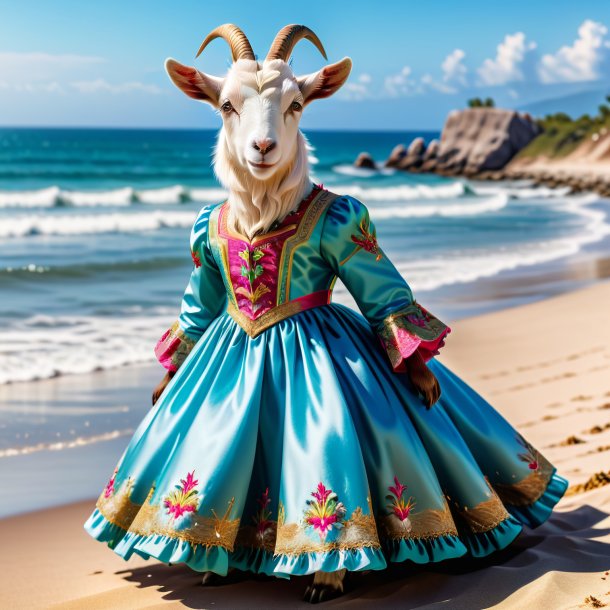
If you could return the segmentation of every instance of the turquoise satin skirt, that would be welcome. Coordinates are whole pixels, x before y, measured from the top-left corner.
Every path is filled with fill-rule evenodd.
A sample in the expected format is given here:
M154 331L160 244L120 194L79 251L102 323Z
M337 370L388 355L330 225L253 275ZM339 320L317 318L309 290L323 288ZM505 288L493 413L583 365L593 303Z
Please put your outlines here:
M213 321L132 438L85 526L88 532L127 559L133 553L167 562L183 562L198 571L210 570L224 575L229 567L283 576L341 569L383 569L389 561L432 562L469 554L479 558L510 544L525 525L534 527L546 520L568 485L548 462L480 396L438 361L428 363L441 384L442 398L428 411L404 374L394 373L379 342L362 316L345 307L333 304L308 310L280 322L252 339L226 313Z

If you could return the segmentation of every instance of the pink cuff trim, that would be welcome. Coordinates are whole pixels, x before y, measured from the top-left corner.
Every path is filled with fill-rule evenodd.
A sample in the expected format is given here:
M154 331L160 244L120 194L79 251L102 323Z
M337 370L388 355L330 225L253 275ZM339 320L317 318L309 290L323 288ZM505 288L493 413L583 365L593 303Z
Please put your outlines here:
M403 373L406 369L404 360L417 351L423 358L425 362L436 356L444 345L446 336L451 332L450 328L415 302L403 310L395 312L384 319L378 331L381 342L387 353L394 371Z
M195 341L186 336L180 327L177 320L162 336L155 346L154 351L155 355L162 366L168 370L173 372L177 371L195 344Z

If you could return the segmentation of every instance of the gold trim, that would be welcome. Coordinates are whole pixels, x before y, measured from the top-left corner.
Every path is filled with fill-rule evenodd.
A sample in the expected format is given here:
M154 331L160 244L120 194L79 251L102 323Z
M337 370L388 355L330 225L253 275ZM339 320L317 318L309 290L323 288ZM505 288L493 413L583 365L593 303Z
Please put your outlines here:
M494 493L491 498L478 504L472 508L465 508L459 511L459 517L468 527L474 533L485 533L497 527L503 522L510 517L510 515L498 496Z
M228 502L228 507L223 516L219 518L213 510L213 517L204 517L196 513L192 513L193 524L183 530L178 530L166 524L162 516L163 506L144 504L128 530L140 536L161 535L188 542L195 545L222 547L228 551L233 550L239 526L240 519L228 519L229 515L233 507L234 499Z
M301 302L296 300L278 305L277 305L263 314L259 317L253 320L249 318L244 314L231 302L228 303L227 312L244 331L252 338L256 337L267 329L279 322L292 316L302 311L303 307Z
M493 483L494 488L504 503L514 506L530 506L539 500L545 492L553 475L554 468L544 457L539 454L539 459L541 465L538 471L533 472L520 481L512 484L497 483Z
M183 530L177 530L169 525L163 514L163 506L149 504L155 489L153 484L144 504L138 504L131 501L129 497L133 487L133 479L128 478L117 492L106 498L102 492L96 503L96 507L105 519L112 524L126 531L142 536L161 535L199 545L222 547L229 551L233 550L235 541L239 527L240 519L228 519L235 502L234 497L229 501L225 513L220 517L211 509L213 517L204 517L197 513L192 513L193 524Z
M458 532L449 506L445 503L443 510L435 509L430 509L420 512L414 512L403 522L394 514L388 515L384 515L379 519L382 532L384 538L392 540L411 539L433 539L445 536L457 536Z
M367 547L376 549L381 547L378 536L375 519L372 514L364 514L359 506L353 512L349 519L345 522L339 533L337 540L327 542L310 538L301 524L278 522L275 550L275 555L286 555L291 556L315 552L327 552L337 550L354 550Z
M290 284L293 258L296 249L305 243L309 240L322 214L339 195L326 190L320 190L309 205L299 223L297 230L294 235L287 238L283 246L278 267L278 281L277 302L288 302L290 298ZM284 278L284 269L285 265L287 270ZM286 256L288 259L286 264L285 262Z

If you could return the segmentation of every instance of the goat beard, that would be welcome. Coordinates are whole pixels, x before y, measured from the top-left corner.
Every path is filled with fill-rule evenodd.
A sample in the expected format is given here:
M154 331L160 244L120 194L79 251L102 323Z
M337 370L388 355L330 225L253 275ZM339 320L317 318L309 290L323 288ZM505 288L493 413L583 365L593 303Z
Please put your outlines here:
M303 198L311 191L312 185L309 175L308 153L309 147L304 135L299 131L297 138L295 154L292 161L276 171L272 176L265 180L256 179L248 170L241 167L232 159L225 140L224 130L220 131L214 159L214 172L221 183L229 192L229 211L228 222L230 228L245 235L250 239L257 235L269 232L274 223L282 221L290 212L294 211Z

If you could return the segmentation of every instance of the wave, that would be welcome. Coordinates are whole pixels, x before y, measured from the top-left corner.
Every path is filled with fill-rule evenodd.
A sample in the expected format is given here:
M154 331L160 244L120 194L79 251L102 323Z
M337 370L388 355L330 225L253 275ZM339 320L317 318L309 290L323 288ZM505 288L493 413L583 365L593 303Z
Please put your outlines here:
M175 257L156 257L114 262L95 262L64 266L49 266L30 264L19 267L8 267L0 268L0 277L4 283L12 279L19 280L30 278L34 275L43 277L49 280L77 278L98 277L105 273L128 272L151 272L156 273L160 270L174 268L184 265L185 261L191 259Z
M534 186L522 187L513 186L509 185L487 186L471 185L470 188L474 194L486 196L501 193L507 194L510 198L519 199L548 199L563 198L571 194L572 190L570 186L560 187Z
M68 441L42 442L35 445L26 446L11 448L11 447L0 450L0 458L11 457L39 452L40 451L60 451L66 449L76 448L100 442L105 442L133 434L134 430L130 428L126 429L116 430L86 437L78 437Z
M133 311L113 311L114 315L37 315L15 321L9 328L3 328L3 340L0 346L0 384L39 380L70 374L80 374L120 367L130 364L154 362L153 348L163 331L168 328L177 313L175 308L151 307Z
M421 204L410 206L370 207L369 210L372 218L376 220L382 219L403 218L419 218L435 216L446 217L459 217L470 216L499 211L507 205L508 201L508 196L504 194L500 193L492 197L485 199L470 199L468 203L441 204L437 205Z
M190 228L196 217L196 211L166 211L156 210L148 213L104 213L80 215L70 215L66 214L47 216L41 214L33 215L27 215L11 218L10 223L0 223L0 238L14 238L41 235L54 236L69 236L111 233L128 233L153 231L163 228Z
M597 242L610 235L610 225L604 212L587 206L600 200L596 194L588 194L580 197L569 199L559 209L582 218L584 222L582 230L574 235L537 242L486 249L481 252L447 252L442 256L410 262L397 263L397 268L416 291L431 291L447 285L471 282L481 278L494 276L502 272L522 267L537 265L577 254L585 245Z
M336 192L353 196L365 202L374 201L409 201L421 199L440 199L457 198L470 193L470 189L462 182L456 181L445 184L431 185L420 184L377 187L363 187L356 185L347 185L333 186L332 190Z
M136 189L132 187L124 187L115 189L99 191L78 191L64 190L57 186L53 186L37 190L13 191L0 191L0 208L39 208L62 207L127 206L138 203L159 205L176 204L191 202L210 203L222 201L226 196L226 191L220 188L186 187L179 185L149 189Z
M340 174L354 177L367 178L381 175L386 176L394 174L396 170L392 168L386 168L382 167L370 168L358 167L348 164L341 164L332 167L333 171Z

